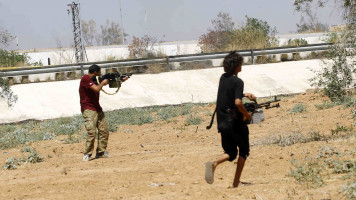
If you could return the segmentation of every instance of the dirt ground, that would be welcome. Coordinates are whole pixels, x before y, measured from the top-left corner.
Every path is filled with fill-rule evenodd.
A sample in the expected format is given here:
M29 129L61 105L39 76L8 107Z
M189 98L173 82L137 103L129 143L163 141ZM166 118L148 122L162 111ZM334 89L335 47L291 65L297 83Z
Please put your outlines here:
M88 162L82 162L84 146L84 141L72 144L63 144L58 136L55 140L37 142L28 145L34 148L45 158L44 162L32 164L23 164L15 170L0 170L0 199L260 199L346 199L342 189L348 181L341 177L345 174L337 174L329 173L323 177L325 184L318 188L308 187L304 184L300 184L289 173L295 167L290 163L292 159L302 162L306 156L315 158L321 148L328 146L336 149L342 155L340 159L355 159L356 149L355 127L349 137L339 137L334 139L295 144L283 147L276 144L268 144L268 140L274 135L285 136L296 133L307 135L314 131L326 136L331 136L331 130L336 129L337 125L348 127L355 126L356 121L351 114L351 108L345 108L338 106L322 110L317 110L314 105L322 103L327 98L311 92L290 97L283 97L279 108L264 110L266 120L260 123L249 125L250 133L251 152L244 169L241 180L252 184L234 189L228 188L232 183L236 166L235 162L226 162L219 166L215 173L215 181L211 186L204 181L205 162L216 159L222 152L220 141L220 136L216 131L216 122L210 130L204 129L210 122L209 113L213 112L215 105L202 106L198 109L203 121L200 125L184 126L185 116L179 116L167 122L163 121L157 121L152 124L119 126L118 131L110 134L108 148L111 158L94 159ZM22 156L21 147L0 151L1 166L11 156ZM307 112L291 114L291 109L298 103L304 103L307 107Z

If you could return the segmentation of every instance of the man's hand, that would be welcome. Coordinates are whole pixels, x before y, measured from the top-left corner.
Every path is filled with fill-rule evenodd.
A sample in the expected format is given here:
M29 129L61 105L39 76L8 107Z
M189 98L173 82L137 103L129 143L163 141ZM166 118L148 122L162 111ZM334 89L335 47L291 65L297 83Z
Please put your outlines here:
M122 78L121 81L124 82L129 78L126 76Z
M109 80L107 79L105 79L100 83L104 85L103 86L107 85L109 82Z
M256 101L257 97L256 99L256 96L251 93L245 93L244 96L248 98L248 99L252 101Z
M252 115L253 113L252 112L248 112L247 114L248 115L244 117L246 117L248 121L252 121Z

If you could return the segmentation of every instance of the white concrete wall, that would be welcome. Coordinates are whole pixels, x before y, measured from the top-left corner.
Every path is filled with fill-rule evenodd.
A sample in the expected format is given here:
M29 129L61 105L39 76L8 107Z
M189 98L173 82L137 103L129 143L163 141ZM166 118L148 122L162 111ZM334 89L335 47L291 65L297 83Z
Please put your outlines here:
M33 62L37 62L41 61L44 65L48 65L48 58L50 58L52 65L62 64L75 63L75 59L74 52L72 48L64 48L62 49L48 49L40 50L36 49L37 52L25 51ZM113 45L110 46L86 47L87 55L89 62L104 61L109 58L117 60L120 59L125 59L129 57L128 45ZM163 42L156 45L153 48L155 51L160 52L168 56L180 55L189 54L194 54L201 53L201 49L198 44L198 41L193 40L191 41ZM289 39L304 38L309 44L324 43L326 38L325 33L317 33L313 34L296 34L280 35L276 35L280 46L287 44Z
M101 93L100 103L105 111L123 108L170 104L178 104L188 102L215 102L219 79L223 71L222 67L207 69L171 72L156 74L151 74L133 75L128 81L124 83L118 94L114 95L108 95ZM66 81L37 83L15 85L11 87L13 91L18 97L18 101L13 108L8 108L6 102L0 100L0 123L6 123L29 119L44 119L71 116L75 114L80 114L79 93L78 92L80 79L79 80ZM250 92L259 97L282 94L297 93L303 92L307 89L311 88L309 80L314 75L311 69L316 70L321 69L323 62L319 60L310 60L306 61L299 61L278 63L259 65L251 65L243 66L242 72L238 75L245 81L245 92Z

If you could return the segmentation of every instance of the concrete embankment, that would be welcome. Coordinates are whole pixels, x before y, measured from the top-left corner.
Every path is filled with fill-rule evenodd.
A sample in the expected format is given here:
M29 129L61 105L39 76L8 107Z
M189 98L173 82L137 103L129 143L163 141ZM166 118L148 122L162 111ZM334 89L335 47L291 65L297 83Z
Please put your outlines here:
M223 67L196 70L179 71L156 74L147 74L133 75L128 81L124 83L119 92L115 95L108 95L101 93L100 102L105 112L106 111L130 107L139 107L156 105L175 104L190 102L214 102L216 98L219 78L223 72ZM45 119L76 115L80 113L79 95L78 91L79 87L79 80L72 80L70 81L48 82L41 83L21 84L12 86L13 92L18 96L18 100L13 108L8 108L6 102L0 101L0 123L7 123L31 119ZM249 65L243 66L242 72L238 75L245 81L245 92L249 92L253 93L258 97L264 97L273 95L284 94L299 93L311 88L309 80L315 74L310 70L319 70L322 66L322 61L318 60L309 60L307 61L299 61L267 64L261 65ZM107 87L106 90L113 93L113 89Z

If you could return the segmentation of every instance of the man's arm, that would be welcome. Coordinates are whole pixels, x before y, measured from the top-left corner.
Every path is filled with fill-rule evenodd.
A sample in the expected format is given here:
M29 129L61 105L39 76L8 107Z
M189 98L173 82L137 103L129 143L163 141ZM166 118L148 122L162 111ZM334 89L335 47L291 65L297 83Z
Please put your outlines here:
M252 120L252 112L247 112L247 111L241 99L235 99L235 104L238 109L243 115L246 118L250 121Z
M95 93L99 93L103 86L107 85L109 82L109 80L108 79L104 79L99 85L92 84L94 85L90 86L90 90L91 88Z

